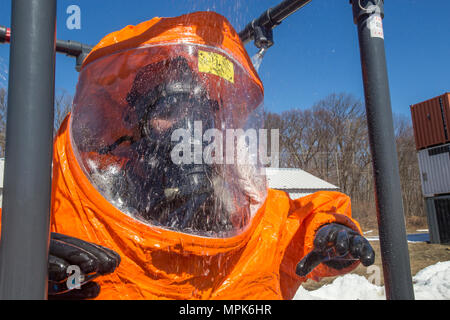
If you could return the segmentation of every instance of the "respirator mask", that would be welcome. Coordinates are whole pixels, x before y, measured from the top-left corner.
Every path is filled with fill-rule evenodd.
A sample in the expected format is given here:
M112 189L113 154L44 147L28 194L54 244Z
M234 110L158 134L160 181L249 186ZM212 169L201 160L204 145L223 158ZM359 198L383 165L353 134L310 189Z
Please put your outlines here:
M236 139L228 140L228 131L251 128L262 123L262 92L241 66L224 52L211 51L216 49L184 44L156 46L112 55L94 62L82 71L71 120L71 134L76 158L92 185L115 207L125 214L150 226L203 237L218 238L231 237L239 234L248 227L257 210L262 206L267 192L265 176L260 172L259 163L242 163L225 160L225 154L230 146L236 147ZM225 77L216 62L226 61L232 68L232 78ZM206 53L218 60L206 62L218 68L205 70L200 59ZM253 149L244 147L233 149L238 155L251 158Z

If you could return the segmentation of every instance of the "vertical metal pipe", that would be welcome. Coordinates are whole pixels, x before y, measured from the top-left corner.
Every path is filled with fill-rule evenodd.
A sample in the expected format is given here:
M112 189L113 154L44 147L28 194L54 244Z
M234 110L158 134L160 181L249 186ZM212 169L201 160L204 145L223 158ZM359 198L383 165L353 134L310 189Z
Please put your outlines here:
M382 19L384 15L383 0L351 0L353 8L354 20L358 27L358 31L365 96L366 107L370 144L373 162L376 197L377 212L386 296L390 300L410 300L414 299L404 217L397 154L396 149L385 53Z
M3 206L1 230L0 257L0 299L45 299L47 295L47 274L51 185L51 172L54 106L56 0L13 0L12 5L12 35L10 53L6 144Z

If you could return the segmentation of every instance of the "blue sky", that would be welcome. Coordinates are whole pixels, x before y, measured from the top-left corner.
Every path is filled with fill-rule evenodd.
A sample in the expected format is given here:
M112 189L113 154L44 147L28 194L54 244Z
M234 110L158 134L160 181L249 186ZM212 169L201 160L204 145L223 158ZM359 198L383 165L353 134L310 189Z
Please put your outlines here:
M268 51L259 71L265 87L265 104L267 111L278 112L294 108L309 108L317 101L331 93L338 92L350 93L360 99L364 98L356 27L353 23L351 7L348 0L314 0L309 5L292 15L274 30L275 45ZM409 105L419 102L450 91L450 2L445 0L390 0L385 3L386 16L384 20L385 42L393 112L410 116ZM220 13L226 17L238 31L267 8L275 6L281 0L149 0L58 0L57 38L65 40L74 40L94 45L105 35L128 25L134 25L157 16L175 16L194 11L208 10ZM78 77L73 59L58 53L56 65L56 88L66 90L73 95ZM81 8L81 30L70 30L66 27L67 9L73 3ZM0 25L11 26L11 0L0 0ZM7 69L9 61L9 45L0 45L0 76ZM257 51L250 42L246 47L251 56ZM0 85L7 83L0 78Z

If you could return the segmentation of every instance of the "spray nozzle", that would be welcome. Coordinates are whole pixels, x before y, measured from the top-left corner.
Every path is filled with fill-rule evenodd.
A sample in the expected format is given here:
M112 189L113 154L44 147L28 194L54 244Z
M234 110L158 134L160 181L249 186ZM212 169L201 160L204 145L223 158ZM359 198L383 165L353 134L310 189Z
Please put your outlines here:
M257 25L255 26L254 27L254 42L256 47L260 49L267 49L273 45L274 44L273 37L273 32L271 28L264 27Z

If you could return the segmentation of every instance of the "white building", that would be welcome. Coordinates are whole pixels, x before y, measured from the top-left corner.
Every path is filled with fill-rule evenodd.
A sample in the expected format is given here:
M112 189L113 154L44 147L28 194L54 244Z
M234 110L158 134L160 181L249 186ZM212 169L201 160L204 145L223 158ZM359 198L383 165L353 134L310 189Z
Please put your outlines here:
M338 187L327 182L303 170L295 168L266 168L266 172L268 183L270 188L284 191L288 193L293 200L313 193L319 191L339 191Z

